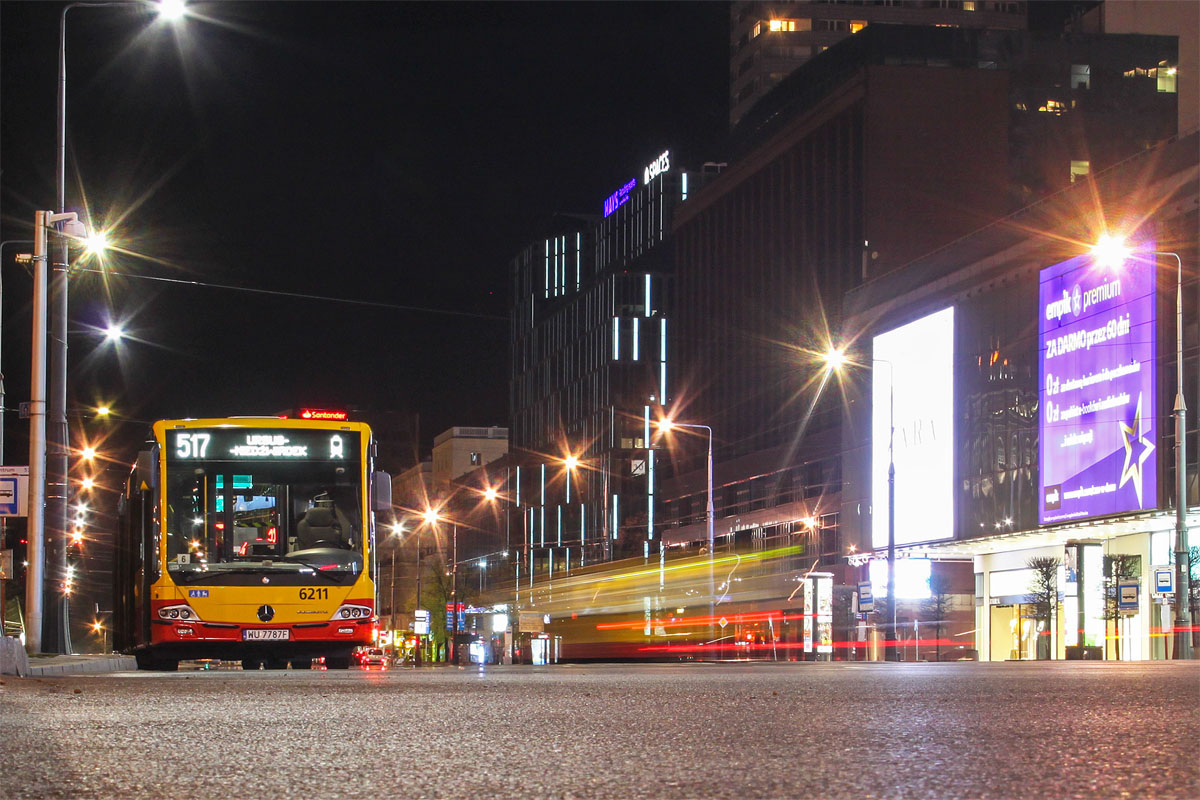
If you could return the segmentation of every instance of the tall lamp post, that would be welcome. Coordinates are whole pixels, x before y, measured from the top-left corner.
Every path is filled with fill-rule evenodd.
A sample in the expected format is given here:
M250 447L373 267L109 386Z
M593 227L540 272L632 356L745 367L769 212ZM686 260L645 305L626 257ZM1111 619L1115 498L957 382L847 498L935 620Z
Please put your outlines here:
M457 663L458 607L457 594L457 569L458 565L457 552L457 522L451 519L452 531L451 597L452 634L449 642L448 653L448 660L452 663ZM424 513L425 521L431 525L435 525L440 521L445 521L434 508L428 508Z
M674 428L702 430L707 433L707 502L706 507L709 597L709 618L710 640L714 637L715 595L714 556L715 536L715 515L713 491L714 470L713 447L713 432L711 427L707 425L676 422L669 418L663 418L658 423L659 430L667 433Z
M391 529L392 547L391 559L392 563L390 591L390 604L391 630L393 646L394 651L396 648L396 632L398 628L396 621L396 558L400 538L405 531L403 524L399 522L394 522Z
M1177 264L1176 303L1176 354L1177 390L1173 410L1175 421L1176 517L1175 564L1176 574L1175 611L1173 625L1174 659L1189 659L1193 657L1190 605L1190 554L1187 518L1186 404L1183 393L1184 369L1183 346L1182 259L1176 252L1152 251L1146 255L1173 257ZM1132 253L1123 240L1105 235L1101 237L1091 252L1100 266L1119 267Z
M66 415L68 285L66 243L56 251L54 264L58 265L49 289L53 300L50 325L52 332L52 364L49 405L50 425L47 439L46 468L46 515L50 521L53 562L59 572L65 572L68 523L68 496L67 475L68 441ZM146 3L135 0L110 0L106 2L75 2L66 4L61 11L59 29L56 119L55 179L58 217L65 215L66 151L66 31L67 13L74 8L121 6L146 7ZM60 600L61 615L56 627L47 619L46 633L52 638L56 629L58 633L56 651L70 652L69 604L65 595ZM183 0L163 0L156 5L159 17L172 22L185 14Z
M898 661L898 652L896 644L897 618L895 587L895 512L894 409L894 366L890 360L873 358L870 362L888 365L889 375L888 501L887 583L888 634L885 640L884 660L889 661ZM834 348L824 355L828 370L839 371L849 360L842 349Z
M63 223L59 234L72 238L86 233L76 213L58 214L38 210L35 214L35 235L32 259L34 270L33 316L31 366L28 527L28 569L26 575L26 647L31 654L41 652L43 643L43 611L46 553L45 549L46 429L47 354L46 338L47 334L48 240L49 226ZM59 547L65 558L65 541Z

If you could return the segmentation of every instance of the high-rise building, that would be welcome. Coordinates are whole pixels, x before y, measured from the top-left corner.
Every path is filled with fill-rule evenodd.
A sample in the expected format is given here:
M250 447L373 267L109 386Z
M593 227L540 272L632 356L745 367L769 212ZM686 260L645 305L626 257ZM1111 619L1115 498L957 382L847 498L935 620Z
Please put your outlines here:
M778 0L771 2L756 0L738 0L730 5L730 126L734 127L757 102L797 68L838 42L865 29L870 25L882 23L966 28L1021 29L1026 27L1027 2L983 0L885 0L881 2L840 2L828 0Z
M644 550L659 538L654 499L656 467L650 427L651 413L671 390L672 368L667 342L671 254L669 239L675 213L712 170L688 171L668 149L616 180L609 197L597 199L600 213L594 216L561 216L552 221L548 233L524 249L512 262L511 352L512 356L510 477L506 495L515 508L529 553L523 569L555 571Z

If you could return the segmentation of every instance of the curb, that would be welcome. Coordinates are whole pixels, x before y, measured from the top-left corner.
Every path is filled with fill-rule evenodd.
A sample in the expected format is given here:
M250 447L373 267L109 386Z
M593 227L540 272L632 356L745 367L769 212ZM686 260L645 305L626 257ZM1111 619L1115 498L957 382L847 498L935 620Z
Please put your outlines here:
M96 674L123 671L131 671L137 669L136 659L131 656L105 656L74 660L64 663L58 663L41 665L37 664L35 659L31 659L27 672L28 677L41 677L72 674Z

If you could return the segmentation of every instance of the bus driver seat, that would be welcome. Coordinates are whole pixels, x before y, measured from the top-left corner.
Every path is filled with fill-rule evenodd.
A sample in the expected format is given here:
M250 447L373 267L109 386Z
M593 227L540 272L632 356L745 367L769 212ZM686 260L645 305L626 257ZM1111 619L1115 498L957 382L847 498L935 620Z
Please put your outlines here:
M332 507L328 506L317 506L308 510L297 526L297 541L300 549L308 549L316 547L343 547L341 531Z

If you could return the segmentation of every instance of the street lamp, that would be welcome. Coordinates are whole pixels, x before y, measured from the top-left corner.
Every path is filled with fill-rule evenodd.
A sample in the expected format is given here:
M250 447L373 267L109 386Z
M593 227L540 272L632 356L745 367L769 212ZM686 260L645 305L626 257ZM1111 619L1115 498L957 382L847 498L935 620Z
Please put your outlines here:
M50 409L51 425L47 439L46 469L44 479L50 492L43 491L47 508L43 515L49 517L56 551L55 558L61 568L65 566L66 549L64 543L67 526L67 471L68 439L66 415L68 287L66 244L57 251L56 262L62 266L53 275L51 294L54 299L50 324L53 334L53 368L50 378ZM67 13L74 8L121 6L147 7L148 3L137 0L107 0L102 2L75 2L66 4L61 11L59 24L55 174L57 217L62 218L65 213L66 153L66 31ZM169 21L179 19L185 14L184 0L165 0L157 4L158 16ZM64 600L59 625L59 652L70 652L69 606ZM91 244L98 246L105 242L102 236L92 240Z
M1175 564L1176 572L1175 613L1173 625L1174 659L1189 659L1193 656L1190 605L1190 557L1187 521L1186 403L1183 392L1184 361L1183 346L1182 259L1177 253L1168 251L1150 251L1147 255L1173 257L1177 264L1176 303L1176 354L1177 390L1173 410L1175 421L1176 518ZM1091 252L1098 266L1118 267L1131 255L1131 251L1120 237L1112 237L1106 234L1099 239Z
M399 538L405 531L403 524L399 522L394 522L391 527L392 548L391 557L391 580L389 590L389 610L391 621L391 628L393 640L393 647L395 647L395 633L397 629L396 620L396 558L399 542Z
M509 560L511 544L510 525L510 505L505 496L493 486L487 486L483 493L484 499L495 507L497 502L504 502L505 549L502 554L504 561L500 563L509 566L513 563ZM514 580L513 616L510 618L509 633L513 634L508 640L508 658L510 663L515 661L515 652L513 648L517 647L516 624L516 613L519 606L520 582L520 555L519 550L515 558L516 566Z
M453 663L457 663L458 610L457 591L457 522L449 519L452 525L451 603L452 625L452 636L449 643L448 651L449 661ZM430 506L423 514L425 521L432 526L446 519L439 515L438 511Z
M664 433L676 428L703 430L707 432L707 501L706 510L709 577L709 613L710 639L712 639L715 613L715 580L714 576L715 518L713 490L714 469L713 450L713 432L710 426L698 424L676 422L667 417L658 421L658 429Z
M873 358L870 362L887 364L889 372L889 429L888 452L889 456L888 473L888 534L887 557L887 590L886 601L888 609L888 634L885 640L884 660L889 661L898 661L896 642L897 620L895 586L895 476L894 443L895 420L894 415L894 366L890 360ZM827 371L832 372L839 370L850 362L842 348L833 348L825 356Z
M35 235L32 259L34 271L30 410L28 552L29 567L26 577L26 646L30 653L41 653L45 580L46 467L47 463L46 432L48 277L48 234L51 226L61 224L59 234L67 239L78 239L86 232L76 213L55 214L48 211L36 211L35 216ZM63 569L65 573L65 542L59 542L59 548L63 556ZM65 504L62 532L65 539Z

